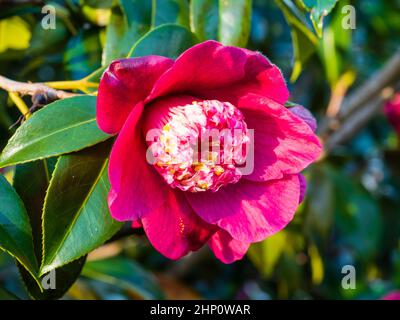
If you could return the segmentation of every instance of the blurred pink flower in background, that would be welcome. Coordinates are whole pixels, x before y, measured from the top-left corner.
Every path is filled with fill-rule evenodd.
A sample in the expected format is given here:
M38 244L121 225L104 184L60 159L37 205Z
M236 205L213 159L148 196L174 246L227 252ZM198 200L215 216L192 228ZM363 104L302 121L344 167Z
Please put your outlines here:
M396 290L398 291L392 291L385 295L380 299L384 300L400 300L400 290Z
M391 100L386 103L384 107L384 111L388 120L392 126L393 126L399 136L400 134L400 93L397 93Z
M97 103L97 119L99 127L105 132L118 135L110 156L109 173L111 188L108 201L112 216L119 221L132 221L132 227L142 227L153 246L166 257L176 259L198 249L206 243L221 261L229 263L242 258L251 243L260 241L284 228L292 219L299 203L303 199L306 183L300 172L319 157L322 147L314 132L316 125L311 113L299 105L289 109L285 107L289 93L279 69L260 53L234 47L224 46L214 41L206 41L187 50L175 60L159 56L150 56L117 60L111 63L101 79ZM190 145L202 138L209 130L238 133L231 137L225 134L218 140L225 148L193 159L196 152ZM252 173L244 173L235 161L220 161L244 156L240 151L248 150L250 143L254 146ZM159 133L150 139L145 138L154 129ZM155 162L149 163L146 152L150 152Z

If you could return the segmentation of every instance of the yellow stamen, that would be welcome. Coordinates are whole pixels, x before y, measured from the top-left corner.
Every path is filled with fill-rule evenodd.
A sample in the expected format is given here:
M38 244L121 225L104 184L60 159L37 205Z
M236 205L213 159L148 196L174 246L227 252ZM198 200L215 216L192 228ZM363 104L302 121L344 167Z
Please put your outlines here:
M220 176L224 171L224 169L220 166L216 166L214 169L214 173L218 176Z

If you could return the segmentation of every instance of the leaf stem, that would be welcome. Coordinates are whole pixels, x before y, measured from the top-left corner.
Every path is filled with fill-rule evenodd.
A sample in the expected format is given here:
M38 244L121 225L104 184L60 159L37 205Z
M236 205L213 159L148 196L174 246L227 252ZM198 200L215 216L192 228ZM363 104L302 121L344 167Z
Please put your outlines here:
M31 116L29 109L25 103L17 93L13 92L9 92L9 96L10 98L19 110L23 116L27 119Z
M87 88L97 88L99 84L92 82L90 82L85 79L80 79L82 80L70 81L57 81L47 82L44 84L54 89L67 90L80 90L84 92L88 92Z

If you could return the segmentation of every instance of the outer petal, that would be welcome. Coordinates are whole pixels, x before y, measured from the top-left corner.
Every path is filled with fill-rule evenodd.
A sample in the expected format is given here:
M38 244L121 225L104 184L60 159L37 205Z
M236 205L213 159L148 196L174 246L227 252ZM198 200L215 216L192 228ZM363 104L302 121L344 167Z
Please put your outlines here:
M227 230L234 239L248 243L260 241L282 229L291 221L298 206L300 194L300 182L297 174L286 176L280 180L271 181L258 183L242 179L238 183L221 188L218 192L213 193L208 191L195 193L185 193L192 207L200 217L209 223L216 224L222 229Z
M298 176L300 184L300 194L299 203L302 203L304 199L306 193L307 183L307 182L305 178L302 174L299 174Z
M178 259L185 255L189 252L198 250L209 238L216 229L215 226L210 225L205 222L198 216L194 212L181 192L171 190L168 194L168 200L160 207L145 216L142 220L143 227L151 244L161 253L165 256L171 259Z
M134 221L133 221L131 226L133 226L131 227L135 229L139 228L142 228L142 225L141 220L136 220Z
M281 73L277 67L269 62L268 59L259 53L235 47L224 46L216 41L206 41L187 50L176 60L174 65L164 74L160 78L155 85L152 93L149 99L153 99L160 96L179 92L210 99L218 99L228 101L235 103L236 98L249 93L255 93L269 97L282 104L286 102L289 94Z
M249 95L239 100L239 107L243 113L249 129L254 129L254 169L252 174L244 176L245 179L256 181L264 181L281 178L284 174L297 174L318 158L322 150L319 140L308 124L298 117L292 114L288 109L272 100L267 98L255 95Z
M250 245L251 244L247 243L233 239L227 231L220 230L214 234L208 242L210 248L218 259L225 263L231 263L238 260L242 259L242 258L247 251Z
M317 128L317 123L314 117L309 110L304 107L300 105L295 105L297 106L291 107L288 110L294 114L295 115L302 119L309 125L311 129L315 132Z
M123 59L117 60L111 63L104 73L100 82L97 101L97 119L99 127L104 131L111 134L119 132L132 109L136 104L145 99L152 89L154 84L159 77L163 73L173 64L173 60L164 57L156 56L146 56L146 57Z
M109 169L109 174L111 186L111 190L109 194L108 201L111 213L114 218L119 221L136 220L147 213L156 209L165 201L169 187L165 183L159 174L147 163L146 156L146 146L141 131L139 120L143 110L143 104L138 104L132 111L121 131L113 147L110 158Z

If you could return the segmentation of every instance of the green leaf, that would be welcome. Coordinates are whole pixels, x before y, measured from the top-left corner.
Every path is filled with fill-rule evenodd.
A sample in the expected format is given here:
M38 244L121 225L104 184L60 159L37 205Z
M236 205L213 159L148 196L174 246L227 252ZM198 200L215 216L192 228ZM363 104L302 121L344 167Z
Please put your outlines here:
M18 265L21 277L28 292L31 298L38 300L51 300L60 299L69 289L74 283L81 273L83 267L87 256L81 258L61 267L56 269L50 274L45 274L40 277L40 283L49 283L51 280L47 277L51 277L54 273L55 279L55 288L44 289L39 287L37 283L27 271L19 265Z
M113 60L117 58L121 57L121 52L125 48L121 47L121 42L128 29L128 26L126 21L119 6L113 6L111 13L110 21L106 28L105 43L103 51L102 60L102 65L107 65Z
M316 31L319 37L322 37L323 21L324 17L328 15L332 10L335 6L338 1L339 0L303 0L304 3L307 8L310 12L310 17L312 21L314 28Z
M46 197L43 216L43 257L41 269L41 275L52 269L62 266L86 254L101 245L110 238L121 228L122 224L112 219L108 209L107 198L109 187L107 171L108 156L111 146L110 142L108 141L91 148L60 157L53 174Z
M275 0L276 3L280 8L287 22L291 26L291 31L294 54L294 64L292 73L291 78L292 83L297 79L300 74L305 63L315 51L318 40L315 34L308 28L307 23L301 13L293 3L289 0Z
M79 150L92 145L96 144L109 138L109 135L104 133L97 127L96 118L96 98L92 96L79 96L56 101L36 112L24 123L19 127L11 138L0 156L0 167L46 158Z
M67 44L66 50L64 50L64 67L68 74L70 79L75 80L83 78L101 66L100 64L102 51L99 34L98 30L88 29L89 30L81 29L76 36L70 38Z
M16 259L34 276L37 274L37 270L38 268L33 246L32 231L27 213L23 203L16 192L3 176L0 175L0 248L10 254Z
M81 5L86 5L95 8L110 8L112 5L112 0L81 0L79 1Z
M251 16L252 0L219 0L219 40L224 44L245 47L247 44L250 33L251 23Z
M218 40L226 45L231 45L245 47L249 38L251 26L251 22L252 0L192 0L190 6L191 30L203 41L210 39Z
M133 261L125 258L118 257L107 259L87 262L82 272L82 275L89 278L102 281L132 293L139 298L150 299L162 299L163 295L158 285L154 276L145 271L142 267Z
M55 159L47 159L45 160L40 160L28 163L17 165L14 176L13 183L14 188L21 198L26 207L32 229L34 247L37 260L41 262L42 254L42 215L43 205L51 174L55 163Z
M319 53L322 61L324 65L327 79L332 87L332 89L338 80L340 72L340 65L339 61L340 58L337 52L335 44L336 43L335 38L335 34L332 28L326 28L324 31L324 36L321 42Z
M181 25L189 28L189 6L188 1L184 0L153 0L153 14L153 20L152 27L158 26L163 24L172 23Z
M364 189L342 173L331 170L330 175L332 180L335 184L335 216L335 223L337 238L337 245L342 246L351 250L355 253L357 257L365 261L371 261L379 252L380 245L382 238L382 214L376 200Z
M281 231L261 242L255 243L249 248L248 254L250 258L263 276L267 277L271 276L278 261L285 249L288 243L287 239L288 235L286 231Z
M125 17L127 21L128 26L136 25L138 29L142 30L144 29L148 29L151 24L152 14L152 5L151 1L133 0L119 0L120 5Z
M184 51L199 42L195 35L185 28L181 26L173 24L165 24L152 30L143 36L132 48L128 56L131 57L136 57L150 55L159 55L171 58L176 58Z
M0 288L0 300L19 300L18 297L17 297L13 294L7 290L1 287Z
M85 77L85 80L89 82L99 83L102 76L107 67L108 66L103 66L94 71L92 73ZM89 91L97 91L97 88L89 88Z
M56 158L51 158L18 165L15 171L13 185L26 206L32 227L34 247L37 260L41 262L42 256L42 210L47 188L49 184L49 179L54 168ZM61 298L64 294L74 282L79 275L84 263L85 257L55 270L56 274L56 289L43 290L32 276L18 263L20 273L25 286L29 294L33 299L40 300L56 299ZM39 279L40 284L46 275Z
M219 0L192 0L190 3L190 14L191 28L192 32L196 34L201 41L210 40L208 39L218 40L219 11Z
M113 6L112 11L111 18L106 30L106 39L103 54L103 65L108 65L113 59L125 57L129 52L132 46L143 34L149 30L151 19L151 14L149 11L148 20L144 12L144 15L134 14L139 10L135 9L142 7L138 0L132 1L121 0L121 6Z

